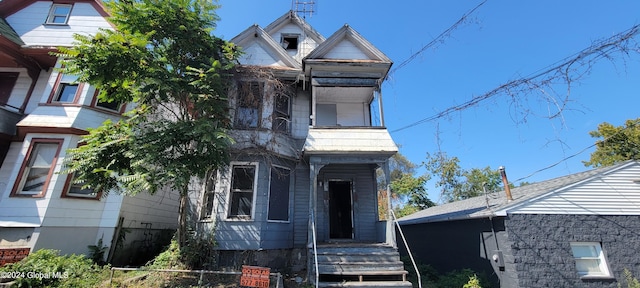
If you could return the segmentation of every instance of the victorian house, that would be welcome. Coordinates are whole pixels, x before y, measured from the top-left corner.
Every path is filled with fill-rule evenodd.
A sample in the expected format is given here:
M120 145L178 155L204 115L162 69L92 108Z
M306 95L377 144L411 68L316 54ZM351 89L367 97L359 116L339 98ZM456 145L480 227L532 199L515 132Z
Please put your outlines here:
M379 220L377 190L376 173L376 169L382 169L388 175L388 160L398 149L384 125L381 86L392 64L391 60L351 27L345 25L326 39L294 12L288 12L265 27L253 25L229 41L241 47L245 54L240 59L239 76L230 97L232 117L234 122L233 137L235 141L231 165L223 171L217 171L202 189L193 192L192 201L199 208L200 226L214 231L219 253L219 265L237 267L242 264L285 268L295 272L307 271L310 280L326 286L343 284L382 287L411 287L399 257L391 220Z

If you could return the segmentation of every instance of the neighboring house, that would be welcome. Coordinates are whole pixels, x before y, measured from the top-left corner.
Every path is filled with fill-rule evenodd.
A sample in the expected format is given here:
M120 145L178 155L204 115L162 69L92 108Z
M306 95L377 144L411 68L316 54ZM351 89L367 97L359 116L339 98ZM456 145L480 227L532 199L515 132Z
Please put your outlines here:
M509 201L504 192L490 194L429 208L399 219L401 227L409 243L412 253L420 262L431 265L441 273L464 268L470 268L489 277L495 287L616 287L620 284L625 287L623 271L628 268L637 278L640 274L640 162L628 161L614 166L601 168L511 189L513 200Z
M98 126L106 119L118 120L127 107L118 103L104 103L96 99L96 89L85 83L75 83L76 77L59 73L59 60L49 54L61 46L72 46L74 33L91 34L102 28L112 28L102 1L72 0L65 1L3 0L0 4L0 251L7 255L17 251L33 251L43 248L57 249L64 253L88 254L88 245L96 245L100 239L109 249L109 261L123 264L144 259L158 241L170 237L177 224L177 195L161 192L154 196L144 195L126 197L105 191L85 190L72 182L72 175L60 174L67 149L77 147L80 138L89 128ZM116 252L116 242L122 244ZM8 262L18 260L6 258Z
M288 12L264 28L254 24L231 40L245 52L241 58L235 88L230 95L232 117L235 128L230 133L235 139L231 165L223 171L217 171L202 188L191 195L192 203L198 210L200 227L215 231L220 266L238 267L242 264L260 265L300 273L308 272L312 281L319 275L319 282L378 281L375 285L387 285L391 287L411 287L410 283L402 280L405 273L397 251L391 222L378 220L376 169L388 170L387 160L398 150L384 125L380 87L392 64L391 60L349 26L345 25L326 39L293 12Z

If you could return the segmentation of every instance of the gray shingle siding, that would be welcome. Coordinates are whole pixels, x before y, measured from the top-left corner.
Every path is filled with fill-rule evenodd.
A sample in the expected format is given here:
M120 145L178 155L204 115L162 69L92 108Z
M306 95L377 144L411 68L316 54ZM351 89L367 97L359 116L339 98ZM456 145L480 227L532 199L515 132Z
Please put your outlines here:
M570 245L571 241L588 242L600 242L607 259L609 266L614 277L621 279L625 268L631 270L636 276L640 274L640 262L638 256L640 249L640 216L608 216L586 215L538 215L516 214L508 217L505 224L513 255L512 260L518 275L519 287L619 287L615 279L582 279L578 276Z

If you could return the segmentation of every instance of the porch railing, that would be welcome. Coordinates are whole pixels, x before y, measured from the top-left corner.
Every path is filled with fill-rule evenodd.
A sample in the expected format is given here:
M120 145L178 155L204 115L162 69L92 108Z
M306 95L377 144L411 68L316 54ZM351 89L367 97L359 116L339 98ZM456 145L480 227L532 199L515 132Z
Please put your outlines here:
M318 264L317 247L316 231L315 222L315 216L313 212L314 211L311 211L310 216L310 224L312 236L312 245L314 258L315 272L315 287L318 288L319 286L319 268Z
M408 244L401 228L397 220L395 213L392 209L389 209L393 218L392 220L395 224L398 229L399 232L403 241L405 247L409 256L417 276L418 288L422 288L422 284L420 272L418 270L416 263L408 245Z

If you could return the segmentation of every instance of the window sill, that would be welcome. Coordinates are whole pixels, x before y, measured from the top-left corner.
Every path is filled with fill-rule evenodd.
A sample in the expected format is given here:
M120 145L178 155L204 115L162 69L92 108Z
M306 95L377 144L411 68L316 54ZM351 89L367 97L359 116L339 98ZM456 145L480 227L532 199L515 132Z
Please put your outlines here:
M44 23L41 25L46 26L56 26L60 27L60 26L64 27L66 27L64 26L69 27L69 24L67 23Z
M581 276L580 279L584 281L592 281L609 280L616 280L616 278L610 275L587 275L585 276Z

